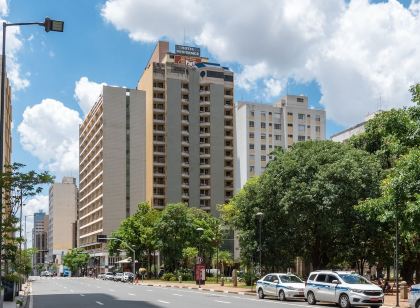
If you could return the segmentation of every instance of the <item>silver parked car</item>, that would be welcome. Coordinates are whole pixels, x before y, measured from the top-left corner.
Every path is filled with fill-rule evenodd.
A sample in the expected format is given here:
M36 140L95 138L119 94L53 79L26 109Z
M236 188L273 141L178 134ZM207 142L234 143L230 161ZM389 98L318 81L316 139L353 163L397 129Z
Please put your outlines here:
M105 272L104 279L105 280L114 280L114 274L111 272L107 272L106 274Z
M304 298L304 293L305 285L303 281L297 276L292 274L275 273L268 274L261 279L257 281L256 285L257 285L256 289L260 300L266 296L276 296L279 300L284 301L289 299Z
M382 305L384 300L384 295L382 289L378 286L370 282L363 277L355 273L340 271L315 271L310 274L305 287L305 297L309 305L314 305L317 301L337 303L342 308L348 308L353 305L358 306L370 306L376 308Z

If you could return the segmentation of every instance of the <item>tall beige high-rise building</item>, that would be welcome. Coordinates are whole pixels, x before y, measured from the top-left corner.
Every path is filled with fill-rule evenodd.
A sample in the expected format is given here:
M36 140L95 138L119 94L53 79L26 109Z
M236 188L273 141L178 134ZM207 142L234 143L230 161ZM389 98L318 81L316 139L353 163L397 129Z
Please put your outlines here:
M49 187L49 208L48 239L48 258L50 262L61 264L62 256L70 249L74 247L74 225L76 218L78 191L76 184L76 179L73 177L63 177L61 183L55 183Z
M169 51L169 42L159 41L138 83L138 89L146 92L146 200L150 201L155 208L163 208L167 203L184 202L190 206L197 207L217 215L216 207L232 197L234 188L234 91L233 72L227 68L215 63L210 63L207 58L201 57L199 48L177 45L174 52Z
M294 143L307 140L325 140L325 127L326 115L324 110L309 108L307 96L286 95L273 105L248 102L238 102L236 109L236 139L237 153L235 162L237 169L237 173L236 190L240 190L250 177L262 174L271 158L270 153L278 147L286 149L290 148Z
M89 251L96 257L100 257L100 269L102 273L106 266L112 266L115 260L109 257L102 244L97 242L97 235L102 234L109 235L120 226L121 221L136 212L138 203L146 200L145 186L146 182L146 124L145 95L144 91L114 87L104 86L102 93L97 101L85 118L79 129L79 179L78 230L79 246Z
M12 124L12 109L11 100L12 96L9 78L6 77L5 84L5 89L4 112L3 135L4 136L0 136L2 140L3 144L3 165L11 165L12 142L11 128ZM1 72L1 58L0 60L0 74Z

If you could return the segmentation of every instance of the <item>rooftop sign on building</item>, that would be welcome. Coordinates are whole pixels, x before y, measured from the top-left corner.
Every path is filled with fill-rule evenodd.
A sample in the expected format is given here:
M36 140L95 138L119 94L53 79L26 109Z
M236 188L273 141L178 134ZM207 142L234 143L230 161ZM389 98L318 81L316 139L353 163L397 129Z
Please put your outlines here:
M200 48L187 46L181 45L175 45L175 54L189 56L196 57L200 57Z

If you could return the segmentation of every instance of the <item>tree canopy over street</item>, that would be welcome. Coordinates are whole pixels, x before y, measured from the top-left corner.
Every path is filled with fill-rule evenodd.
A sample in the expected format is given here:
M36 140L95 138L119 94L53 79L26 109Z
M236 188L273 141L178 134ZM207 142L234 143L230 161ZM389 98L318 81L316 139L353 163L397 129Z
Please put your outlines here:
M222 215L226 222L239 231L242 257L245 260L254 260L258 246L258 233L256 213L263 212L262 237L263 267L272 270L285 269L291 265L295 256L302 256L313 264L314 268L321 268L346 261L347 255L345 247L356 244L354 235L358 234L360 225L363 221L354 206L367 197L376 197L379 193L380 165L374 156L350 146L327 141L311 141L297 144L286 153L280 150L274 153L275 157L269 164L264 174L258 178L252 179L227 205L222 207ZM357 255L362 253L356 250L352 253Z

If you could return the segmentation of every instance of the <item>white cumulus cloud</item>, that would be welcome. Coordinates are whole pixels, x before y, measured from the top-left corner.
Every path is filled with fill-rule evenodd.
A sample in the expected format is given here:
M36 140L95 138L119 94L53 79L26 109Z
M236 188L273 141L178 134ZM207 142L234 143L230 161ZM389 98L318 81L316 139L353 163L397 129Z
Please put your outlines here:
M6 16L8 13L8 5L7 0L0 0L0 15L2 16Z
M89 81L88 77L81 77L80 80L76 81L75 86L75 91L74 96L82 110L85 115L87 114L98 99L99 95L102 93L102 89L104 85L108 85L105 83L97 83L93 81Z
M12 88L17 91L22 90L28 87L30 83L29 80L22 76L21 67L19 63L18 56L19 51L22 49L23 44L20 35L20 27L8 27L6 35L6 60L6 70L8 78L10 79ZM4 12L8 13L7 12L7 2L1 0L0 1L0 14L1 12L4 16ZM5 20L0 20L0 22L8 22ZM0 48L2 43L0 41ZM0 31L0 32L2 36L2 31ZM6 4L2 4L5 2Z
M40 161L40 168L49 170L57 175L78 174L78 132L79 126L82 121L78 112L67 107L62 103L53 99L44 99L38 104L26 108L23 114L23 119L17 128L20 138L20 142L23 148L30 153Z
M413 0L408 8L395 0L373 3L367 0L334 1L314 0L287 1L283 0L265 0L244 2L240 0L215 0L211 1L179 0L175 6L168 0L107 0L101 11L103 18L119 30L127 32L132 40L144 42L152 42L162 38L182 43L184 31L192 43L205 47L219 61L239 63L242 69L236 77L237 85L247 90L255 90L258 86L267 97L278 95L283 87L284 81L291 77L297 84L314 81L321 87L321 103L325 105L328 117L344 125L350 125L360 120L368 113L376 110L380 98L384 108L399 107L409 103L408 85L420 81L420 2Z

